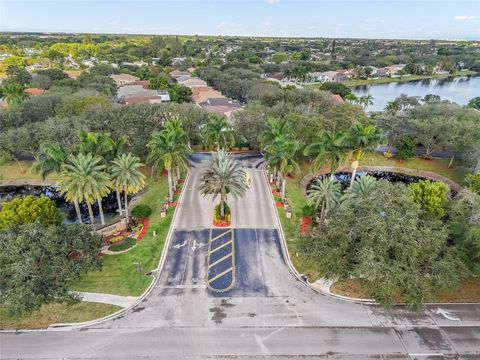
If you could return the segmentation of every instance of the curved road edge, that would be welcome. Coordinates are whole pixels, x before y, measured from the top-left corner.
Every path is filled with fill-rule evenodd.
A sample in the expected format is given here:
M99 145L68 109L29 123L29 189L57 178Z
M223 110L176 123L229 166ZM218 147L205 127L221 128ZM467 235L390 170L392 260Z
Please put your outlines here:
M0 332L5 333L30 332L47 331L68 331L98 324L115 318L135 307L140 303L151 293L159 278L158 274L160 273L165 263L166 255L173 233L178 210L182 203L183 197L186 192L182 190L178 202L179 205L175 207L173 216L159 262L157 267L150 272L150 276L152 276L153 280L143 294L139 296L137 300L133 304L107 316L89 321L76 323L57 323L51 324L47 329L30 329L0 330ZM190 175L190 171L188 171L183 184L187 184Z

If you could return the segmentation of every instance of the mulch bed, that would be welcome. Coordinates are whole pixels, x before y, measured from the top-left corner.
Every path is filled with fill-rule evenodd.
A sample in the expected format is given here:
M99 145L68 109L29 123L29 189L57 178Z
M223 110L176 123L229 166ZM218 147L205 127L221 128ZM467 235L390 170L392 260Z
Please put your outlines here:
M281 208L282 208L286 205L282 202L276 202L276 207Z
M219 221L214 220L213 223L214 226L217 227L229 227L231 225L231 221L225 221L217 220Z
M147 232L150 225L149 218L146 218L142 220L143 227L141 232L140 233L137 238L137 243L138 243L143 239Z
M306 216L302 218L301 228L301 232L303 236L306 236L308 233L309 228L312 223L312 221L311 217L308 217Z
M173 207L178 205L178 203L176 202L170 202L169 205L169 207Z

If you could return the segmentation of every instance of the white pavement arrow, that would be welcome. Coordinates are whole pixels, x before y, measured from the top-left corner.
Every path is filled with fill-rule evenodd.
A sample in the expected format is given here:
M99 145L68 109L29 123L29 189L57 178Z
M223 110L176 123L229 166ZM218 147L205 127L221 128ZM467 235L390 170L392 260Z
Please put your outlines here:
M435 313L441 315L448 320L453 321L459 321L460 323L461 319L459 318L457 318L450 315L449 312L443 309L439 308L438 307Z
M178 244L173 246L174 248L179 249L183 247L187 244L187 240L185 240L182 244Z
M203 243L198 243L195 239L194 242L191 248L193 252L194 251L198 248L200 248L206 245Z

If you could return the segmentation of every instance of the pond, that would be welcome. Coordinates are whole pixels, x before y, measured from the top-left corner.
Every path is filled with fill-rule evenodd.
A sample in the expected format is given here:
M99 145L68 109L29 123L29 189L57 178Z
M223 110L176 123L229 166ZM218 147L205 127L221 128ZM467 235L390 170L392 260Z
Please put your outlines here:
M353 93L357 96L364 96L369 94L373 96L373 104L367 108L367 111L382 111L387 103L393 100L402 94L410 96L418 96L421 98L428 94L435 94L440 96L442 100L448 100L464 106L469 100L480 95L480 76L463 76L461 77L451 77L447 78L422 80L399 82L384 84L374 84L356 87L352 88Z
M392 172L372 171L370 172L360 171L356 173L356 178L368 175L373 177L378 180L386 180L390 182L397 183L411 184L425 179L425 178L398 173ZM335 178L345 189L350 184L351 176L351 172L339 172L335 174ZM330 174L324 174L320 175L313 179L307 187L307 191L309 189L311 184L317 179L321 179L330 177Z
M52 200L63 214L65 223L74 223L78 221L73 203L66 202L56 186L12 186L10 187L0 187L0 203L11 200L15 197L23 197L28 195L32 195L36 197L46 196ZM118 207L115 193L112 193L106 197L104 197L102 202L105 219L107 223L118 215ZM81 208L82 218L85 223L89 223L88 210L86 204L81 204ZM96 222L100 221L99 213L96 201L92 207ZM123 205L123 196L122 198L122 207Z

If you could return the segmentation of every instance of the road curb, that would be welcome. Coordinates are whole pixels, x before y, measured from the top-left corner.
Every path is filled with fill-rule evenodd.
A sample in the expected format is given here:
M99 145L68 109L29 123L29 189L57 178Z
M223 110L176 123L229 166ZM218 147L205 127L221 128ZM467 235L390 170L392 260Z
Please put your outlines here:
M354 303L365 304L376 304L376 302L372 300L350 298L324 291L320 289L315 287L307 280L303 280L303 274L300 274L293 265L290 256L286 242L285 236L280 218L278 213L278 209L274 205L275 201L273 195L271 191L269 191L271 199L270 205L273 207L277 221L281 240L280 242L282 248L285 261L286 262L291 273L303 284L307 287L319 294L335 299ZM264 179L268 188L269 188L269 184L267 175L265 171L263 171Z
M143 294L139 296L136 302L129 306L121 309L114 313L101 318L96 319L84 322L74 323L59 323L51 324L47 329L30 329L24 330L20 329L10 330L0 330L1 333L35 332L40 331L68 331L99 324L117 317L137 306L151 293L159 278L158 275L163 267L165 262L167 250L170 244L173 232L178 210L181 205L185 192L183 190L180 195L179 202L180 206L176 206L169 229L159 262L157 267L151 271L153 280ZM188 171L184 181L186 184L190 176L190 171ZM157 275L152 274L157 272Z

